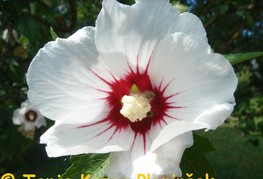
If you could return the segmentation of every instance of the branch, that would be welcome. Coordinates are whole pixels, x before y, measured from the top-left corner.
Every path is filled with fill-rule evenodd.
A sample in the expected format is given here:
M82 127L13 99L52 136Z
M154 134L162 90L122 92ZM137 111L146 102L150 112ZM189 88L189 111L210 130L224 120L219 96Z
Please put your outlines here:
M226 49L239 35L242 31L246 25L248 23L245 21L243 21L239 23L240 24L235 27L238 27L233 30L232 31L231 35L229 36L231 37L227 42L227 43L222 44L221 49L220 47L220 51L224 51L224 49Z
M205 24L204 26L205 28L206 29L212 25L221 15L221 13L220 12L216 12L215 16L210 20L206 23Z
M77 23L77 7L76 0L69 0L70 7L71 11L71 21L69 29L71 32L73 31Z

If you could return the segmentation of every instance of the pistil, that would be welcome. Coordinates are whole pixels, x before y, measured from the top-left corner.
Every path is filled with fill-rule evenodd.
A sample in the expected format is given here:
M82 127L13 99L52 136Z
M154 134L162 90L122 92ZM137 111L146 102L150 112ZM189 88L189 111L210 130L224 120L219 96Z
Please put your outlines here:
M131 122L135 122L140 121L147 117L148 115L151 111L151 106L148 98L146 98L144 94L137 93L135 94L125 95L123 96L121 101L123 105L121 111L120 109L120 113L125 117L128 118Z

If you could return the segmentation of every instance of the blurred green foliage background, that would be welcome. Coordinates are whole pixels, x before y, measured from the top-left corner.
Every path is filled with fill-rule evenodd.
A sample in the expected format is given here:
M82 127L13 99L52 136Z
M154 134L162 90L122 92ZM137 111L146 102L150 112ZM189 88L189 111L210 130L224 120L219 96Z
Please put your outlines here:
M40 135L48 128L42 128L36 132L34 140L26 139L17 132L18 127L12 124L12 118L13 112L26 98L27 87L25 77L29 63L41 47L46 43L51 40L50 27L62 38L67 37L83 26L94 26L96 18L101 8L101 0L21 0L0 0L0 50L1 54L0 59L0 177L3 173L11 172L19 176L23 173L34 173L42 177L54 177L58 174L62 174L69 165L67 157L53 159L47 158L43 145L38 144ZM253 178L258 179L263 178L261 171L263 167L263 146L262 142L263 126L263 57L234 66L239 79L239 85L235 95L237 104L235 111L226 124L217 131L201 134L209 137L218 148L218 152L209 155L212 164L215 163L218 179L233 178ZM224 54L254 51L263 51L263 0L183 0L180 3L174 0L170 2L182 11L187 10L197 15L202 21L206 29L209 42L215 52ZM133 4L134 0L119 0L126 4ZM49 126L53 124L49 120Z

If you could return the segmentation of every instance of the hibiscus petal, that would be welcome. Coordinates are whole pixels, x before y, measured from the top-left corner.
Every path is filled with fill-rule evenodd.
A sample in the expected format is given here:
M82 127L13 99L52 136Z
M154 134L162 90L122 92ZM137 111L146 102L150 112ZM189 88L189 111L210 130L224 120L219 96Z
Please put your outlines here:
M182 173L179 166L184 150L189 147L193 144L193 140L192 133L188 132L178 136L173 139L169 142L161 146L153 152L149 152L145 155L137 158L133 158L130 152L121 152L111 153L110 157L110 161L111 165L107 175L110 178L128 177L133 178L137 178L137 175L140 174L147 176L147 174L151 174L151 178L159 177L160 178L166 176L173 179L175 174L177 177L182 175Z
M21 112L21 109L16 109L13 114L13 118L12 119L14 124L17 125L21 125L23 120L23 116L25 115L21 114L20 110Z
M120 58L121 54L125 55L132 66L138 66L144 69L147 65L152 53L158 42L166 36L175 32L185 32L183 33L194 35L207 41L205 30L200 20L195 15L188 13L183 13L179 15L175 7L170 4L165 0L140 0L131 6L124 5L119 3L115 0L103 0L103 7L96 22L96 38L97 46L100 52L105 54L119 54L114 60L118 61L117 65L127 69L125 58ZM111 60L105 58L105 62L110 68L115 69L116 62L113 64ZM114 71L112 72L117 75Z
M230 115L233 110L235 104L235 100L233 94L237 85L237 78L231 65L223 56L212 52L210 46L204 41L199 38L181 33L176 33L166 37L158 46L154 54L149 68L149 72L153 85L157 87L162 84L165 91L165 95L169 97L168 101L172 107L167 113L167 117L165 119L168 124L154 141L151 149L154 150L164 143L181 133L202 128L210 129L214 129L223 123L226 118Z
M35 125L34 124L29 122L25 122L24 125L25 132L26 131L34 130L35 129Z
M47 132L42 135L40 139L40 143L46 144L46 150L49 157L55 157L67 155L73 155L89 153L108 153L114 151L120 151L129 150L133 140L133 134L130 128L120 131L116 131L116 127L112 126L107 122L99 122L95 124L69 124L56 122L55 125L48 129Z
M90 27L86 27L78 31L67 39L61 39L59 38L55 41L47 43L37 54L30 65L27 77L29 88L28 96L30 101L33 106L40 110L42 114L51 119L71 123L88 121L101 119L101 113L105 112L108 108L106 103L101 99L107 96L107 93L101 92L104 91L110 90L109 87L105 81L112 81L111 76L108 70L99 60L99 56L95 44L94 35L94 28Z
M174 138L170 141L161 146L156 150L157 156L157 161L159 162L163 169L163 174L170 176L171 176L176 173L176 176L182 176L182 173L179 166L184 152L186 148L188 148L192 146L194 142L192 132L188 132L180 135Z
M44 117L45 116L42 116L38 111L37 113L38 117L35 124L37 128L40 128L42 126L46 126L46 121Z

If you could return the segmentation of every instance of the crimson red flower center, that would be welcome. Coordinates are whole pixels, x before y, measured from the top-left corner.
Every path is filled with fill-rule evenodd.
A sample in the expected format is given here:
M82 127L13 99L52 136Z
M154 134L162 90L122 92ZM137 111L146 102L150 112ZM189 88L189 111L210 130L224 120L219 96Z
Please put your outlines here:
M167 97L164 97L164 91L153 87L149 76L147 72L141 73L138 71L135 72L131 70L125 77L119 80L115 80L114 82L110 83L111 90L108 94L108 97L106 99L110 107L110 110L108 114L107 119L115 126L119 129L124 129L130 126L134 133L144 135L149 131L152 125L162 124L160 122L165 122L164 117L167 111L170 107L169 103L167 103ZM121 102L122 98L126 95L130 95L131 89L134 84L136 85L140 93L146 93L151 92L155 95L149 100L151 107L151 114L147 116L147 117L140 121L132 122L120 113L123 104Z

